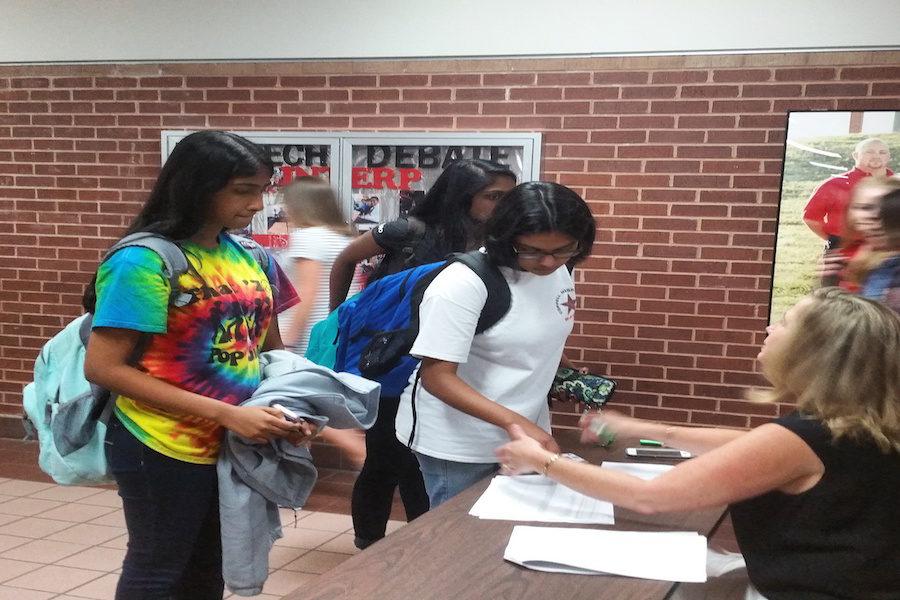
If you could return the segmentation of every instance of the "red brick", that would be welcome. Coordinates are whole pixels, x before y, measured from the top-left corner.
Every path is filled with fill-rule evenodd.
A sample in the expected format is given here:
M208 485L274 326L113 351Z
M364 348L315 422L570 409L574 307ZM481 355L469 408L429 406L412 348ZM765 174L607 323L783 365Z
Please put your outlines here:
M448 88L425 88L417 89L405 89L401 90L401 96L404 101L427 101L431 100L442 101L449 101L452 96L452 90Z
M369 128L400 128L401 120L399 116L355 116L351 118L351 123L352 127Z
M427 129L431 128L440 129L447 129L453 127L453 117L439 116L403 116L403 126L410 128L420 128Z
M654 160L646 161L644 171L648 173L695 173L700 171L700 161L666 160L662 161Z
M304 102L329 101L348 101L350 96L350 91L347 89L304 89L302 92L302 98Z
M663 131L650 131L648 141L651 143L669 143L674 144L697 143L703 143L706 135L704 131L682 130L665 130Z
M483 75L483 82L485 86L499 85L500 86L517 86L534 85L536 80L536 73L504 73L492 74L488 73Z
M650 103L646 101L631 100L631 101L594 101L592 113L601 115L608 114L626 114L647 113L649 110Z
M563 93L566 100L597 100L614 99L619 98L620 88L609 86L595 86L591 87L571 87L563 89Z
M658 71L651 73L651 82L655 84L664 83L698 83L708 81L709 77L709 72L704 70L687 71L683 70L677 71Z
M234 128L244 128L252 126L253 120L251 116L242 116L230 115L224 116L212 115L208 117L208 123L210 127L223 129Z
M202 101L204 98L204 94L202 90L192 89L186 89L182 90L178 89L169 89L160 91L160 100L167 102L196 101Z
M722 100L722 101L712 101L712 113L732 113L736 114L747 113L769 113L773 102L766 100L740 100L730 101Z
M825 83L823 84L807 84L805 94L809 97L845 97L864 96L868 94L868 83Z
M703 145L695 146L691 146L679 146L675 148L676 152L675 156L679 158L730 158L733 153L733 146L723 146Z
M94 82L92 78L88 77L55 77L50 80L53 88L87 88L92 87Z
M759 85L744 85L742 91L742 96L746 98L790 98L802 96L802 86L799 84L761 84Z
M126 90L115 90L115 99L121 101L141 100L150 101L155 101L160 99L160 93L158 90L138 89L128 89Z
M900 78L900 66L877 66L873 67L846 67L840 70L840 79L847 80L861 80L865 81L884 80L892 80Z
M836 108L836 102L832 99L818 99L796 98L795 99L775 100L773 103L771 112L780 113L791 111L810 110L830 110ZM767 108L754 109L752 112L770 112ZM726 112L741 112L733 109Z
M621 97L625 99L658 99L675 98L677 91L677 86L643 86L639 87L623 87Z
M294 104L293 103L280 105L280 114L297 114L301 115L320 114L325 113L327 109L326 103L306 102Z
M456 118L456 126L461 129L488 130L496 130L501 131L507 129L507 117L499 116L460 116ZM549 139L549 135L545 134L545 139Z
M47 78L26 77L22 78L13 78L11 81L11 87L20 89L31 88L46 88L50 86L50 80Z
M461 88L456 90L456 99L461 101L470 100L506 100L506 89L502 88Z
M224 89L220 90L206 90L206 101L238 101L249 102L252 98L252 92L248 89Z
M715 82L748 82L767 81L771 79L771 71L768 69L741 69L739 70L717 70L713 71L713 76L712 80Z
M687 85L681 87L681 98L729 98L738 97L740 92L739 86L735 85Z
M270 129L289 128L298 128L300 124L300 118L296 116L270 116L266 117L262 116L253 116L253 127L256 128Z
M591 74L587 72L563 72L559 73L537 73L537 85L554 85L558 86L585 85L590 83L591 79Z
M324 76L283 76L279 78L280 86L286 88L296 87L299 88L304 88L325 87L327 83L327 78Z
M649 73L643 72L617 71L607 71L603 72L594 72L592 80L594 84L638 84L647 83L649 77Z
M708 160L703 162L701 173L756 173L760 172L761 163L757 161L714 161Z
M184 79L180 77L144 77L139 79L139 86L144 87L165 88L182 87L184 84Z
M252 96L254 101L260 101L264 102L269 101L282 101L295 102L300 99L300 94L298 90L288 89L276 89L274 90L253 90Z
M859 98L855 99L837 99L834 105L836 109L841 110L857 111L874 110L895 110L897 107L897 100L893 98L882 98L878 99L864 98Z
M393 89L367 89L351 90L351 97L354 102L367 101L395 101L399 100L400 96L399 90Z
M779 68L775 70L775 81L809 81L834 80L837 71L833 68L807 68Z
M375 87L377 84L377 77L373 75L333 75L329 77L329 85L333 87L349 87L353 88L358 87Z
M652 145L636 145L634 146L620 146L617 153L620 158L669 158L674 156L674 150L672 146Z
M226 87L229 85L229 81L228 77L187 77L185 83L187 87L198 88L205 88Z
M525 88L511 88L509 91L509 98L512 100L561 100L563 92L562 88L555 87L527 87ZM459 93L465 90L457 90L457 97L459 97Z
M611 129L616 127L618 122L616 117L598 116L586 116L570 117L568 116L563 119L563 127L570 129Z
M707 132L707 141L710 143L729 143L742 144L765 143L767 140L767 132L764 130L711 130Z
M422 102L418 103L408 102L381 102L378 106L378 112L382 114L395 114L399 115L412 114L427 114L429 107L428 103Z
M700 188L721 188L723 189L731 187L730 176L708 175L675 175L673 179L673 187Z
M589 114L591 111L591 106L589 102L576 102L560 101L558 102L536 102L534 106L535 114L549 114L572 115Z
M623 115L618 118L620 129L666 129L675 127L676 117L672 115Z
M888 83L872 83L872 95L885 95L895 97L900 96L900 82L892 82Z
M403 75L380 75L380 85L384 87L419 87L428 85L428 75L407 74Z
M615 186L642 188L640 187L669 187L670 183L669 177L664 175L615 175Z
M683 100L675 100L673 101L653 101L650 105L650 112L657 114L659 113L674 114L692 114L705 113L709 112L710 103L705 101Z
M535 104L531 102L483 102L481 113L487 115L528 115L535 114ZM442 114L479 114L478 105L473 103L432 103L432 112ZM442 109L439 111L435 110L436 107Z
M96 87L125 88L131 88L138 87L138 78L122 77L97 77L94 81Z
M434 87L448 86L452 87L471 86L476 86L481 85L481 74L436 74L431 76L431 85Z

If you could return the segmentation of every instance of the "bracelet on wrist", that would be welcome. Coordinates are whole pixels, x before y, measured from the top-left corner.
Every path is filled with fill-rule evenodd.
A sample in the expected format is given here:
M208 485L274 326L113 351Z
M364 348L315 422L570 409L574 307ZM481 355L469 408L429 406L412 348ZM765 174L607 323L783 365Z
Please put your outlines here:
M551 456L544 464L541 473L542 475L547 476L548 473L553 464L562 457L558 453Z

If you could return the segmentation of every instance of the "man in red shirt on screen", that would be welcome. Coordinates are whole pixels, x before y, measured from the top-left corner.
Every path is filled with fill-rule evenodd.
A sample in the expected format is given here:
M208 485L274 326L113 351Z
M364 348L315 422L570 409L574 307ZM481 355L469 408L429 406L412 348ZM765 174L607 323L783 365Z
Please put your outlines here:
M852 170L832 177L820 184L808 201L803 213L803 220L814 233L831 244L842 235L844 226L844 216L850 200L852 190L858 181L869 176L890 176L894 173L887 167L891 157L888 146L881 140L876 138L867 138L857 144L852 155L856 165Z

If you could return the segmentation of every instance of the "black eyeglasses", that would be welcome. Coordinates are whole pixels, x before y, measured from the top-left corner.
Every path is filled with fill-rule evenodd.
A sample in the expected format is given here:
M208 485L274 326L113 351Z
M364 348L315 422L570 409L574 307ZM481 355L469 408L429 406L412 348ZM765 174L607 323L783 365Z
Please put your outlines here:
M518 258L528 260L538 260L549 256L558 259L568 259L577 255L580 251L580 250L577 244L574 248L564 249L560 249L551 252L547 252L534 249L524 250L520 250L514 246L512 247Z

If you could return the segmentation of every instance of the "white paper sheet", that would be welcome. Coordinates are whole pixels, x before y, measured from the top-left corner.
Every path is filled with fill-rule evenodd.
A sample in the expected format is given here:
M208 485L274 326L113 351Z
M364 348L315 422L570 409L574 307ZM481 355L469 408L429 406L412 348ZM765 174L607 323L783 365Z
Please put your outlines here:
M601 468L609 469L620 472L647 480L652 479L674 468L674 465L645 463L630 463L605 461L601 464Z
M473 506L468 514L484 519L549 522L607 524L614 524L613 504L592 498L568 488L540 475L496 476L482 495Z
M504 559L534 570L578 574L610 574L640 578L682 582L706 582L706 569L707 547L706 538L694 532L639 532L570 528L515 526L504 554Z

